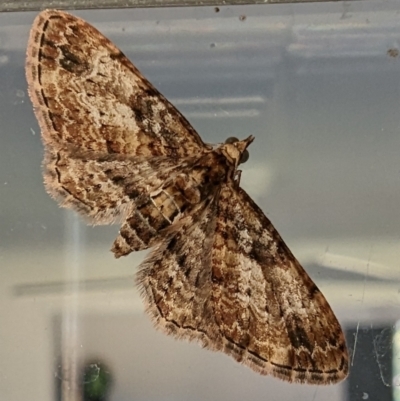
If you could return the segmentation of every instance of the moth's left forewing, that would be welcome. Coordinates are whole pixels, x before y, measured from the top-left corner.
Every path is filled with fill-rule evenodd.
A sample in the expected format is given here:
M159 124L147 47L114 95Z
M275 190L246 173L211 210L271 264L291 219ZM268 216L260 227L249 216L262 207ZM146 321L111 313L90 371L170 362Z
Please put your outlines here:
M326 384L339 381L346 377L348 369L348 358L346 344L342 330L334 314L325 298L292 254L275 229L260 209L242 189L230 184L222 186L218 207L216 229L212 257L213 261L212 272L214 308L217 323L225 339L225 351L239 361L264 374L272 374L284 380L318 384Z

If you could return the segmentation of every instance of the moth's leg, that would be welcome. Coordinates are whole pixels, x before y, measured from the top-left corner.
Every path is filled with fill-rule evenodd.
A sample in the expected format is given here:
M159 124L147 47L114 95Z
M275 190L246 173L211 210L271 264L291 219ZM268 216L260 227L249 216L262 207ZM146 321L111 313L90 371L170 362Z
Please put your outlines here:
M236 182L239 187L240 183L240 182L242 170L236 170L234 179L235 179Z

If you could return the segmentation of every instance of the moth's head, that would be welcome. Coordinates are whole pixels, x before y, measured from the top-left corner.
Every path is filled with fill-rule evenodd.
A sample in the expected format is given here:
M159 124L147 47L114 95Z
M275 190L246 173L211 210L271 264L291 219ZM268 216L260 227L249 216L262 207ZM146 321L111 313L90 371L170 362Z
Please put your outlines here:
M249 153L247 147L254 141L254 136L250 135L247 139L241 141L234 137L229 137L221 147L222 152L224 156L228 159L230 163L234 164L236 168L240 164L245 163L249 158Z

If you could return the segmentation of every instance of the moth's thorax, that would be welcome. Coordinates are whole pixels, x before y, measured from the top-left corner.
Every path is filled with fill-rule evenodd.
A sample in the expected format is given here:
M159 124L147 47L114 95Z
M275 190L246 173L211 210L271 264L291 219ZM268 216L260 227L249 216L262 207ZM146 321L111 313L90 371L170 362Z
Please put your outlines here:
M158 189L150 194L151 201L151 205L147 206L146 214L151 214L152 220L158 228L163 227L172 223L183 214L205 200L215 192L218 187L230 177L230 170L234 169L234 166L228 164L226 159L217 149L206 153L189 169L183 171L177 175L173 175Z
M220 150L221 148L221 152L225 157L229 164L230 164L236 168L238 166L241 156L242 152L237 148L236 143L232 144L229 143L221 145Z

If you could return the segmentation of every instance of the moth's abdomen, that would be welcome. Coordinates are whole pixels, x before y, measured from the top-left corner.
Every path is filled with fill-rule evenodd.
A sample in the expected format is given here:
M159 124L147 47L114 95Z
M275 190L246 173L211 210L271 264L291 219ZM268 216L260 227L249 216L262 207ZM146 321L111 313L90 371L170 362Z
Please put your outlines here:
M153 203L149 196L147 202L140 207L132 211L132 212L121 227L119 234L114 243L112 249L116 257L118 257L126 255L133 251L144 250L152 246L153 246L164 238L163 233L159 231L170 225L170 221L167 220Z
M175 188L171 188L170 191L167 189L163 189L159 192L151 196L151 200L154 207L162 218L170 224L187 208L188 203L180 191L176 191L172 192Z
M171 178L161 187L147 195L143 196L138 196L135 201L137 207L127 219L121 228L119 235L114 243L112 250L116 257L126 255L133 251L144 250L155 245L165 238L163 230L180 219L185 212L190 212L193 206L198 205L204 195L199 189L203 187L194 177L189 174L182 173Z

